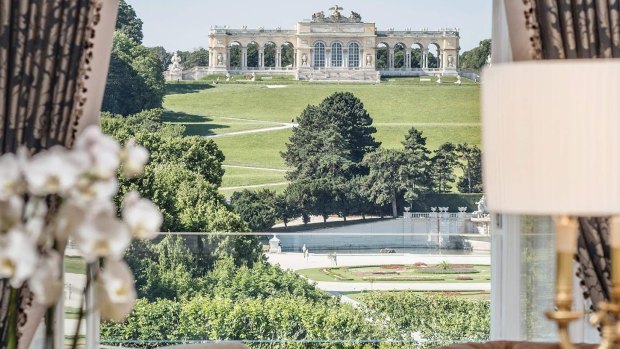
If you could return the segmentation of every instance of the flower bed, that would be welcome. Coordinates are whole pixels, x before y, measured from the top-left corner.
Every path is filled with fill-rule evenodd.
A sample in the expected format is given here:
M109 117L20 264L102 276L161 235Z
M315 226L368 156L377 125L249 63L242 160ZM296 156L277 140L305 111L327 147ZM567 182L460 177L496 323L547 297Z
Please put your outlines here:
M415 273L424 274L475 274L481 272L474 268L454 268L452 267L446 268L434 266L432 267L419 268L415 269Z

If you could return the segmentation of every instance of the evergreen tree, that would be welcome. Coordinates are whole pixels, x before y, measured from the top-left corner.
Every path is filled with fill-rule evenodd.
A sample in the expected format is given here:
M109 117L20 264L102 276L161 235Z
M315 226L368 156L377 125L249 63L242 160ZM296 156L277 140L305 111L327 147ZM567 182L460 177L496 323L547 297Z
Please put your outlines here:
M323 178L326 174L346 178L367 173L367 169L361 164L365 154L374 150L380 145L372 136L377 131L372 125L372 119L365 109L361 101L352 94L347 92L338 92L328 97L318 106L308 106L298 119L299 127L295 127L287 145L287 150L281 154L287 164L294 169L287 175L290 180L305 179L316 179Z
M397 207L397 203L403 183L402 170L406 162L404 152L399 150L391 149L379 149L365 156L364 162L369 168L369 175L367 176L366 187L369 199L376 204L382 206L391 203L393 216L397 218L398 212Z
M277 217L275 207L276 197L275 192L265 189L258 191L251 191L246 189L240 192L233 193L231 200L231 205L233 209L248 225L251 231L256 232L266 231L274 225Z
M481 150L475 146L470 146L466 143L457 146L457 151L459 158L459 165L463 172L463 176L460 177L457 187L461 193L479 193L483 192L482 179L482 171Z
M429 190L430 181L429 176L429 166L430 162L429 155L431 153L426 146L426 137L423 137L423 133L412 126L409 130L403 142L404 149L405 163L401 170L403 179L402 188L404 191L404 199L412 205L414 200L418 199L420 195Z
M449 193L451 190L455 180L454 168L458 163L458 159L456 153L456 148L454 144L450 143L444 143L435 151L435 155L431 158L429 170L429 176L431 183L431 190L437 193Z

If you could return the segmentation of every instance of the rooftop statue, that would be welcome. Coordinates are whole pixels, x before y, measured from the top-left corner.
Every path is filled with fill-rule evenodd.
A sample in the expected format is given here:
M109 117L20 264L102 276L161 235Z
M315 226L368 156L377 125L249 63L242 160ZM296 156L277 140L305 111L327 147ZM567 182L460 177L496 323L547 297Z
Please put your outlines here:
M350 17L344 17L340 12L344 8L337 5L335 5L329 9L333 13L328 17L325 16L324 11L317 12L313 14L312 18L312 22L323 23L360 23L362 19L360 14L352 11Z
M343 8L338 6L339 5L335 5L328 10L333 11L331 16L333 20L338 20L342 18L342 16L339 10L343 10Z

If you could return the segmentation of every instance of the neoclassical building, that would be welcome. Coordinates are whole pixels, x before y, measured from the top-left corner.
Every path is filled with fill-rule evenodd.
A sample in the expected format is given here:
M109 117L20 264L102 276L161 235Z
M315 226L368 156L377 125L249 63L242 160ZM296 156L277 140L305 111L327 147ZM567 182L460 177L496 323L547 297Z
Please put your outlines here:
M298 22L294 30L254 28L233 29L226 27L211 27L209 34L210 67L199 67L190 72L184 72L184 78L199 78L207 74L222 73L249 73L290 74L301 80L343 80L376 81L382 76L415 76L433 74L456 75L459 62L459 29L426 30L416 31L409 29L399 31L391 29L386 31L378 31L374 23L364 22L359 14L352 12L349 17L341 14L342 8L336 5L330 9L331 15L325 15L323 11L315 13L311 19Z

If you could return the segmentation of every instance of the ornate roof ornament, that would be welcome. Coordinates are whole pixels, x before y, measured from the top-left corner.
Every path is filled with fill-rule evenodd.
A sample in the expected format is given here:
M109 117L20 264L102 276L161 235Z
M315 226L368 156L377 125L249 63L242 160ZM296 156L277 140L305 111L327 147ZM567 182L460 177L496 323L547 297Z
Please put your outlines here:
M319 23L361 23L362 19L359 13L351 11L351 15L348 17L343 16L340 11L344 9L338 5L334 5L334 6L328 9L333 12L329 17L325 16L324 11L316 12L312 17L312 22Z

